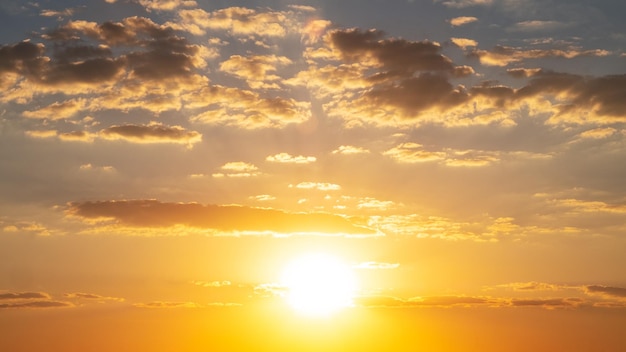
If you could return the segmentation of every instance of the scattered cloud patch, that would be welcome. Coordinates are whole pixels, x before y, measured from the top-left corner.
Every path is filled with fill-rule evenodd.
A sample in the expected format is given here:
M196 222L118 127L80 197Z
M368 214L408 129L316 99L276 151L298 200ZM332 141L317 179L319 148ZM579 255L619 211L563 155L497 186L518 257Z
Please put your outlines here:
M288 153L283 152L278 154L267 156L266 161L277 163L303 164L307 164L316 162L317 158L313 156L301 156L303 155L293 156Z
M468 16L463 16L459 17L456 17L449 20L449 23L454 27L466 25L470 23L477 22L479 18Z

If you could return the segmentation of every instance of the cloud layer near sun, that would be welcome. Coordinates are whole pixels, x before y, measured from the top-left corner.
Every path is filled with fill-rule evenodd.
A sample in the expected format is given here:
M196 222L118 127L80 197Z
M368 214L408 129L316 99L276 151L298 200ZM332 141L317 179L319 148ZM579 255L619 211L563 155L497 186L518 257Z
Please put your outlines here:
M375 234L372 230L352 224L348 219L335 215L320 213L288 213L276 210L238 206L205 205L190 203L163 203L152 200L135 200L131 201L108 201L73 203L69 205L67 211L68 215L81 218L90 221L103 221L112 220L123 226L138 227L172 227L178 225L228 232L271 233L284 234L311 233L332 234Z

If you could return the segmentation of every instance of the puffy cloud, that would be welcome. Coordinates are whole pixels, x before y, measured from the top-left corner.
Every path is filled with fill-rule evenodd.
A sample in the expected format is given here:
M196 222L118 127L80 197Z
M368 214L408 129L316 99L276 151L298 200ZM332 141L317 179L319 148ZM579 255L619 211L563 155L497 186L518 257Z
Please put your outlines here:
M267 156L266 161L278 163L302 164L307 164L316 162L317 158L313 156L301 156L303 155L294 156L288 153L283 152L278 154Z
M467 24L478 21L479 20L475 17L466 16L462 16L460 17L456 17L449 20L449 22L453 27L466 25Z
M248 57L244 57L239 55L234 55L220 64L220 69L224 71L246 80L249 86L256 89L261 88L280 88L277 82L282 78L274 73L279 66L284 66L292 63L287 57L271 55L267 56L261 56L257 55Z
M232 125L243 128L256 128L283 127L288 124L306 121L310 116L310 103L297 101L291 98L264 98L255 92L220 86L210 86L189 94L183 97L188 108L201 108L208 109L192 117L191 121L212 124L223 124Z
M99 136L105 139L112 140L124 140L137 143L170 143L185 144L189 145L200 142L202 137L200 133L193 131L188 131L179 126L168 126L158 123L151 123L147 125L133 125L129 124L121 125L115 125L107 128L100 131Z
M209 12L202 9L196 9L182 10L178 11L180 22L170 24L175 28L189 31L194 34L200 35L206 33L206 29L215 30L224 30L234 35L243 36L255 36L284 37L288 31L289 17L287 13L271 11L263 12L258 12L252 9L240 7L230 7Z
M272 232L284 234L305 233L350 234L371 234L372 230L352 224L349 220L343 217L324 213L289 213L278 210L237 206L203 205L195 203L164 203L153 200L125 200L119 201L77 202L68 205L67 214L88 221L108 221L112 220L121 225L132 227L172 227L178 225L183 225L194 228L214 229L220 231L240 231L254 233Z
M57 10L45 9L40 12L40 16L47 17L59 17L59 18L72 16L76 11L76 8L66 8L68 9L61 10Z
M401 39L383 39L383 32L375 30L361 31L357 29L332 31L327 37L331 48L337 51L339 56L344 60L349 61L371 62L385 70L393 72L438 71L452 72L454 68L450 59L440 54L441 46L437 43L428 41L414 42Z
M474 40L465 38L453 38L455 37L451 38L452 43L464 49L467 47L474 47L478 45L478 42Z

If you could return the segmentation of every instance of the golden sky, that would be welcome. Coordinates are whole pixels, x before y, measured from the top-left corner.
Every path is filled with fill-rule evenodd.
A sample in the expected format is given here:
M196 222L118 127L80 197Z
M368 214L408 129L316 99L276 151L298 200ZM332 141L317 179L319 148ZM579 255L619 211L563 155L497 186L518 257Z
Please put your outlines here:
M235 1L165 0L24 1L8 0L0 2L0 339L2 351L623 351L626 347L626 125L626 7L618 1L551 0Z

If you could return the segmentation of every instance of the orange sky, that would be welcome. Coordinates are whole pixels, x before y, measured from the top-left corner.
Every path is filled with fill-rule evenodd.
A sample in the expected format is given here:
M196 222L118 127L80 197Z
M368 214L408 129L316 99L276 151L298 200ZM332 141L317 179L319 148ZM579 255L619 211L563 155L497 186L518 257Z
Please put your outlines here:
M624 351L626 318L626 165L626 98L624 6L616 1L463 0L313 1L76 0L24 2L11 0L0 3L0 198L0 351ZM287 267L314 252L338 258L357 283L348 306L325 316L309 316L289 305L289 295L297 290L280 280Z

